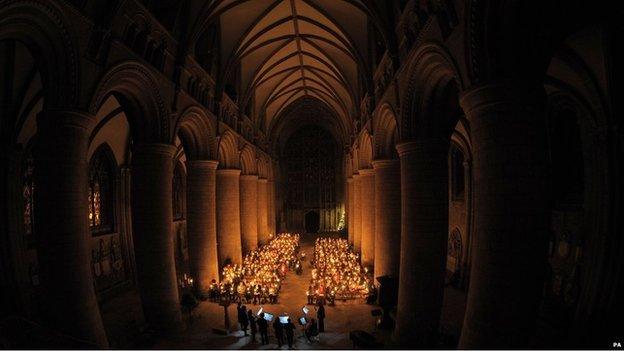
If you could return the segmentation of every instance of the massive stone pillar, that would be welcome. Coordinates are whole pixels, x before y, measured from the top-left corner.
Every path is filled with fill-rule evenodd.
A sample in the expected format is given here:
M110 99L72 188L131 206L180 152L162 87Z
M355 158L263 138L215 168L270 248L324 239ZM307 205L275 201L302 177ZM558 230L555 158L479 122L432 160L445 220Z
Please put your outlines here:
M240 201L241 223L241 231L242 251L244 255L251 250L255 250L258 245L258 219L257 205L258 183L258 175L242 175L240 178Z
M94 289L91 268L91 235L88 225L88 209L87 205L88 171L87 149L90 132L95 124L94 118L77 112L63 111L44 111L39 114L37 120L37 142L35 155L36 212L35 226L37 235L39 268L44 302L43 307L46 320L51 327L71 336L94 343L103 348L109 347L103 326Z
M276 193L275 188L275 182L272 180L268 180L267 185L268 207L268 232L273 235L277 234L276 231L276 219L275 204L276 200L275 197Z
M355 216L354 201L354 192L355 194L354 185L354 181L353 177L347 177L347 190L348 188L347 197L347 212L348 234L348 240L349 244L354 244L354 232L355 228L354 221Z
M132 170L131 189L133 232L138 285L145 317L152 328L163 331L177 329L180 325L181 317L174 254L174 241L172 235L172 196L173 156L176 149L174 145L153 143L145 144L139 143L133 148L132 159Z
M209 288L212 279L219 279L217 248L216 219L216 175L217 161L203 160L196 160L187 162L187 233L188 239L190 272L194 280L196 289L204 294Z
M398 278L399 274L401 234L401 180L399 160L393 159L372 161L375 172L375 244L374 277L389 275Z
M415 348L432 348L436 346L439 321L442 304L448 228L448 156L449 140L426 139L415 142L402 143L397 146L400 157L401 189L401 245L399 290L396 325L394 339L400 347Z
M461 99L461 104L470 122L473 143L474 199L474 227L475 243L467 305L459 348L526 348L534 327L536 312L540 302L546 265L546 257L549 220L549 199L547 168L546 128L543 113L543 90L539 89L532 96L504 85L487 85L470 90Z
M238 264L242 263L241 221L240 204L240 169L219 169L217 172L217 182L216 186L217 202L217 241L219 265L220 267L224 266L227 262Z
M258 189L257 214L258 238L259 244L265 244L269 240L268 223L267 186L267 179L261 178L258 181Z
M354 232L353 236L354 246L354 251L359 253L361 250L361 234L362 224L361 217L362 219L361 196L361 182L359 174L353 175L354 193L353 201L354 215Z
M375 177L373 169L360 169L361 197L361 249L362 253L361 258L361 262L363 266L371 266L374 264L375 248Z

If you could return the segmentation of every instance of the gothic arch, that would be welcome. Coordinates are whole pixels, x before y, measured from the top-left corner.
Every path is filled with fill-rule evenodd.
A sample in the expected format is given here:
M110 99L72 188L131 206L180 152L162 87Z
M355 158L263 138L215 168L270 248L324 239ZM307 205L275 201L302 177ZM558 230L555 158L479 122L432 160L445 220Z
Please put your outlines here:
M399 133L401 141L407 141L420 137L428 138L435 137L449 137L461 110L459 106L458 96L464 86L460 76L459 70L452 57L443 47L435 43L429 43L423 45L414 55L408 68L408 80L407 87L401 99L402 103L402 111L399 126Z
M269 161L268 157L264 154L263 153L258 156L257 160L258 174L260 178L268 178L269 172Z
M372 168L373 152L373 143L372 139L370 135L366 130L360 135L358 158L359 162L358 167L360 169L367 169Z
M128 117L133 137L137 140L145 142L156 142L167 143L171 140L169 112L159 89L159 85L150 70L139 62L127 61L112 67L100 80L95 90L89 106L89 111L94 115L110 95L114 95L123 107Z
M7 40L15 40L24 44L31 53L42 76L45 89L44 103L46 107L55 108L64 108L76 106L79 99L79 66L76 45L72 38L76 37L71 28L67 24L61 10L56 5L49 1L7 1L0 1L0 41Z
M174 135L178 135L184 147L187 157L192 160L208 160L215 159L217 155L216 149L215 130L212 119L206 114L202 108L196 106L192 106L183 111L181 116L178 120L174 130Z
M237 138L234 133L228 130L223 133L218 139L218 152L219 168L226 169L233 168L237 169L239 166L239 158L238 143Z
M240 156L241 174L245 174L247 175L254 174L258 174L258 166L256 160L256 153L253 147L248 144L243 147Z
M98 146L90 157L89 166L89 220L92 233L102 234L112 232L115 230L117 215L116 211L117 193L116 185L118 184L117 177L117 163L113 152L109 144L105 142Z
M398 134L396 115L390 104L384 104L378 111L373 130L374 132L374 145L373 159L382 159L399 158L396 152L397 132Z

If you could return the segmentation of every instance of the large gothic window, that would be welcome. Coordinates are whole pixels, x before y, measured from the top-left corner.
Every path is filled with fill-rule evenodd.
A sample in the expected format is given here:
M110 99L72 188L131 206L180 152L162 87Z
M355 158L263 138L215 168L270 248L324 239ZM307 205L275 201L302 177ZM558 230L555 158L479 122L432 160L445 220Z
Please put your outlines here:
M316 222L310 227L318 227L322 231L336 230L340 219L336 189L337 178L336 168L339 167L341 161L338 155L336 142L330 133L323 128L315 126L306 126L294 133L288 140L284 148L282 156L284 161L285 201L286 223L289 230L302 230L308 227L311 221Z
M185 217L184 214L184 190L185 192L184 183L184 172L180 163L177 164L174 170L173 183L172 205L173 209L173 216L174 220L181 220Z
M34 244L34 197L35 187L33 177L34 161L30 149L24 154L22 165L22 185L23 207L23 220L24 234L28 245Z
M103 234L113 231L114 209L113 195L114 193L114 171L116 167L114 163L110 149L106 146L101 146L94 154L91 160L89 170L89 190L88 194L89 222L91 230L93 234Z

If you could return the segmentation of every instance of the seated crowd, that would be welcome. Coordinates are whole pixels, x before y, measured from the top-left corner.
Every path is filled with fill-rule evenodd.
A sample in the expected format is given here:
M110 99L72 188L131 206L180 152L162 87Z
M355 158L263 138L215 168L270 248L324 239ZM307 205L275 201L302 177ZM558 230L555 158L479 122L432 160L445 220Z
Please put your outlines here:
M300 274L302 268L301 259L298 255L300 234L282 233L273 238L269 242L258 249L250 252L245 256L242 265L229 264L224 267L222 273L222 281L218 284L214 279L210 287L209 299L214 302L219 302L223 296L227 296L229 301L254 304L277 303L278 297L282 282L285 278L287 272L292 270Z
M367 269L361 267L358 254L353 252L347 240L335 238L316 238L314 251L312 277L307 293L309 304L315 304L321 301L326 301L332 305L336 299L341 300L364 298L370 300L375 293L374 285L372 283L372 278Z

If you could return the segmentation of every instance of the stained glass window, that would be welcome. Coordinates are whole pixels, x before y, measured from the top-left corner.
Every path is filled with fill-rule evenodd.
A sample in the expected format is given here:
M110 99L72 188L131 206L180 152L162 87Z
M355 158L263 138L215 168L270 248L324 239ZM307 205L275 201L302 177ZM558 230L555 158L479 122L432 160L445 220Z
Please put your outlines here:
M89 215L89 222L91 230L95 234L106 233L112 231L113 227L113 175L112 171L114 168L111 161L110 152L107 148L101 147L93 156L90 164L89 177L89 191L88 195Z
M174 169L173 184L172 204L173 208L173 216L174 220L180 220L184 218L184 171L182 170L182 166L178 163Z
M24 155L22 167L22 177L23 217L24 233L29 244L34 243L34 195L35 187L33 179L33 175L34 163L32 155L29 149Z

